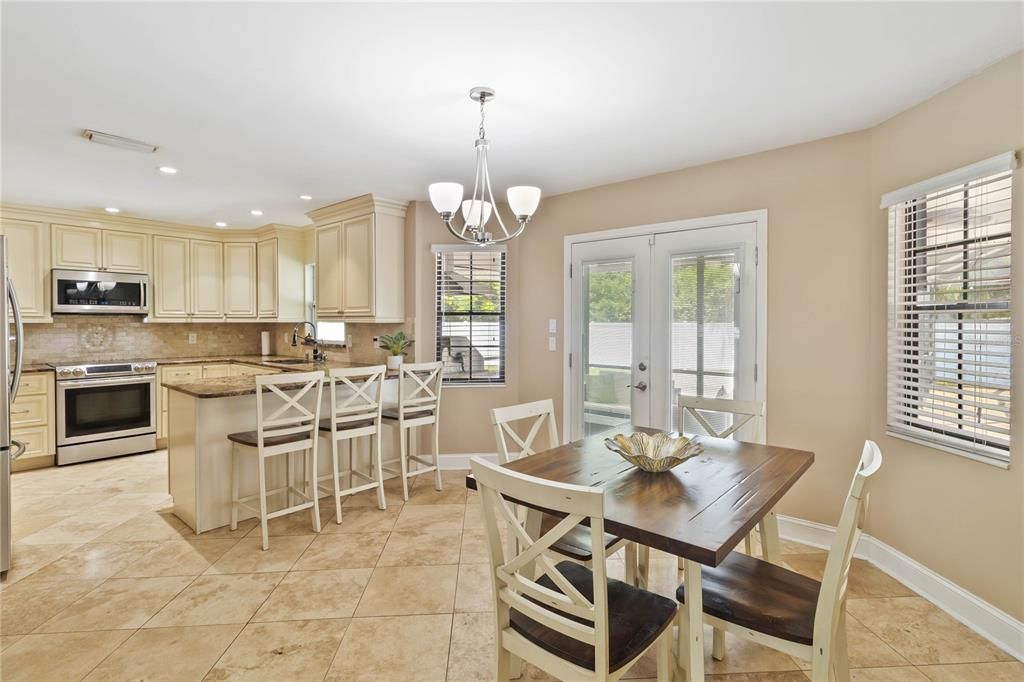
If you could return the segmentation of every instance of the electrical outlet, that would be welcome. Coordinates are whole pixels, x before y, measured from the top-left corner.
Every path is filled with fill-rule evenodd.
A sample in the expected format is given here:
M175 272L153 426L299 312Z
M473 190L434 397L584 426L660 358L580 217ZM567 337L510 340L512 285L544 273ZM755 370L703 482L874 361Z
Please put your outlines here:
M346 347L350 349L352 348L353 343L353 339L352 335L347 335L346 338Z
M193 345L197 344L197 333L191 331L188 335L188 344Z
M379 345L379 338L378 336L374 336L372 339L372 342L374 346L375 346Z

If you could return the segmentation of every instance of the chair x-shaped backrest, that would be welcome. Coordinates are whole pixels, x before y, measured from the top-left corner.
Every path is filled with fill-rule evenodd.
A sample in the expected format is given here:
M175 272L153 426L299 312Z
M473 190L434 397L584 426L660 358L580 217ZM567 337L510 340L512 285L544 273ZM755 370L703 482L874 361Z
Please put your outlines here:
M263 375L255 377L257 388L258 440L261 449L266 438L311 433L317 428L324 375L323 371L301 373L288 373L280 375ZM290 395L284 391L296 391ZM308 408L304 403L312 403Z
M439 406L442 378L443 362L433 362L431 363L415 363L402 365L399 377L399 405L401 416L405 418L414 418L417 413L422 413L428 410L437 410Z
M718 438L728 438L753 419L759 419L756 439L760 440L764 436L760 432L760 421L764 414L764 403L760 401L745 401L725 399L702 398L682 395L676 398L681 417L687 413L691 414L708 435ZM732 423L724 429L719 429L712 425L705 416L703 412L708 412L729 414L733 416ZM682 429L683 421L680 417L678 426Z
M385 365L363 368L333 368L329 372L331 404L331 418L332 430L343 429L349 424L370 419L380 421L382 406L383 383L386 370Z
M527 456L535 454L538 450L533 443L546 422L548 447L553 448L559 445L553 400L548 399L524 404L492 409L491 418L495 433L498 450L498 461L502 464ZM529 419L533 420L525 437L521 437L512 424ZM506 436L512 440L519 450L513 453L509 452Z

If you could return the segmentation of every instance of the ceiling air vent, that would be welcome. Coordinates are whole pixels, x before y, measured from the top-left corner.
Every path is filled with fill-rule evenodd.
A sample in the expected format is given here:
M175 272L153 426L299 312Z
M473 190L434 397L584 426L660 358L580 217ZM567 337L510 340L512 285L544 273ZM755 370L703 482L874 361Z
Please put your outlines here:
M92 142L134 151L145 153L153 153L158 150L158 146L141 141L88 129L83 129L81 135L82 137Z

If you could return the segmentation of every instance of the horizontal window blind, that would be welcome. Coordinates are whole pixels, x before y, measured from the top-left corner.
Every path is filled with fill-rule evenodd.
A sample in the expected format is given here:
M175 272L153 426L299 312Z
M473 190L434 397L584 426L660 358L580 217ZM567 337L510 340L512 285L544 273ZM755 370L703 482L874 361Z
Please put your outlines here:
M1012 172L1006 171L967 181L900 202L889 207L889 306L887 396L887 431L974 456L1008 461L1010 444L1011 318L1011 204Z
M436 359L444 363L444 382L451 384L501 384L505 381L507 253L503 250L463 250L437 249L436 254Z

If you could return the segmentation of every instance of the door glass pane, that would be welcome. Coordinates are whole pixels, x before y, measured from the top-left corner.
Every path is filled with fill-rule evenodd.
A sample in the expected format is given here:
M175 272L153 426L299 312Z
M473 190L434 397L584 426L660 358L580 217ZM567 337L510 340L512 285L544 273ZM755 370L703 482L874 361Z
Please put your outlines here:
M633 330L633 261L623 260L584 264L584 302L583 378L584 386L583 425L584 437L630 425L631 419L631 390L628 386L631 378Z
M739 249L681 255L672 257L672 340L673 400L679 395L731 399L735 397L736 371L739 343L738 299L740 292L739 270L741 261ZM689 414L681 424L678 411L673 409L673 429L694 433L703 430ZM707 414L707 420L716 428L724 428L731 423L731 415Z

